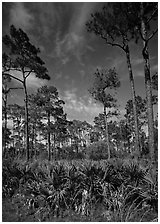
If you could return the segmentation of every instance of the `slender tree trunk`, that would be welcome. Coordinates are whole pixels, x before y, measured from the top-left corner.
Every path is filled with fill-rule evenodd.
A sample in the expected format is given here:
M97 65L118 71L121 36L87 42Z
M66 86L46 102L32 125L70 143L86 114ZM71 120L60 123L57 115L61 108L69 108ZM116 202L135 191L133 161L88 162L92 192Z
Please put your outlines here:
M54 132L53 134L53 145L54 153L52 150L52 154L55 156L52 158L56 159L56 137Z
M119 123L120 131L120 145L122 148L123 150L124 146L124 141L125 141L123 136L122 133L121 123Z
M17 155L21 154L20 153L21 145L21 141L20 128L20 118L18 119L17 117L17 128L18 132L17 130L18 134L18 138L19 144L18 143L19 149L16 150L18 150Z
M32 153L32 158L35 157L35 149L34 145L35 139L35 123L33 123L32 132L32 137L31 142L32 148L32 152L31 155Z
M25 148L25 130L23 130L22 135L22 157L24 155L26 151Z
M5 152L7 147L6 148L7 144L7 94L5 94L4 97L4 154L5 156Z
M150 68L149 55L148 48L147 33L144 20L143 17L143 11L144 11L143 7L143 3L141 3L141 30L143 38L143 49L142 53L144 61L144 65L145 81L146 94L147 104L148 125L149 145L151 161L154 162L155 160L155 151L154 134L154 118L153 113L152 96L152 88L151 81Z
M48 141L48 159L50 162L51 158L51 147L50 134L50 113L49 111L47 115L48 123L48 137L47 135Z
M34 143L35 153L35 157L37 160L37 143L36 145L37 142L36 135L37 137L36 132L37 134L37 128L35 127L34 139Z
M14 118L12 116L13 121L12 119L13 124L12 131L13 141L13 145L12 145L14 148L15 144L15 137L14 139L15 132L14 134L15 127Z
M4 110L4 137L3 135L4 141L4 145L3 149L4 157L6 152L7 146L7 103L8 99L7 95L9 92L8 88L7 90L7 85L5 84L2 86L4 87L3 92L3 96Z
M105 125L106 139L108 151L108 159L110 159L110 153L111 155L110 150L110 146L109 139L108 126L107 119L106 108L104 105L104 111Z
M26 156L28 162L30 157L29 146L29 119L28 104L28 95L26 85L26 80L24 80L23 84L24 88L25 98L25 130L26 146Z
M139 137L138 120L137 112L136 97L135 90L134 79L132 69L130 58L130 56L129 47L127 43L125 50L126 53L127 63L129 74L129 78L131 87L131 91L133 107L134 122L135 128L135 139L136 153L139 158L140 152L140 141Z

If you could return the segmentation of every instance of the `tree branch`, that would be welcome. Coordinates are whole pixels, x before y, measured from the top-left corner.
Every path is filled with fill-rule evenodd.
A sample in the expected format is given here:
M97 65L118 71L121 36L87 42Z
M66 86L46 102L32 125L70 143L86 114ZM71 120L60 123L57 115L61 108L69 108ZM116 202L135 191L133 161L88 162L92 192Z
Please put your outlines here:
M2 99L5 104L5 98L6 97L2 96Z
M106 37L105 37L101 34L100 34L103 40L104 39L108 45L119 47L124 50L124 47L121 45L117 43L109 42Z
M3 89L5 92L2 93L7 94L10 92L10 90L15 89L24 89L20 87L15 88L17 87L13 88L12 87L10 88L9 88L5 90Z
M151 15L146 22L147 25L151 20L157 11L158 9L156 6L156 8Z
M20 82L23 83L23 81L22 80L18 78L13 76L14 75L8 74L11 78L15 79Z
M32 72L34 71L32 70L28 71L23 72L25 73L27 72L29 73L25 76L25 80L31 73Z
M124 50L124 47L118 43L114 43L107 40L107 36L106 38L102 33L97 30L97 32L96 30L97 34L101 36L101 38L105 40L108 45L119 47ZM114 41L114 38L112 36L108 35L113 41Z
M24 73L28 73L32 70L27 70L25 71L24 72ZM32 71L33 73L33 70Z
M148 41L158 32L158 28L155 30L154 30L147 40Z

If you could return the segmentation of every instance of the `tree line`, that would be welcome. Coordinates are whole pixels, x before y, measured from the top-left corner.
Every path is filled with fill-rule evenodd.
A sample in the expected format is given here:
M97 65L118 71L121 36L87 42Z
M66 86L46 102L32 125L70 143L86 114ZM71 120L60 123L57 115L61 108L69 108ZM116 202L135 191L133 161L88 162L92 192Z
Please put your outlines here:
M148 145L151 161L155 160L156 149L155 142L156 122L153 115L153 105L157 103L157 96L152 96L152 89L158 90L157 81L158 74L156 73L151 78L149 55L149 50L148 48L150 40L154 37L157 32L157 28L151 31L151 25L152 21L157 19L158 3L107 3L102 10L94 13L86 25L88 31L92 32L104 40L105 44L120 48L126 56L126 60L131 89L132 98L126 104L124 120L119 118L120 115L118 109L116 94L120 85L119 77L116 68L102 69L97 69L94 74L93 82L89 91L92 96L95 100L103 105L103 111L94 120L94 125L91 125L86 122L76 121L68 121L63 108L65 102L60 99L56 86L43 86L38 89L36 93L29 94L27 87L27 79L34 74L37 78L51 80L44 62L39 56L40 50L31 43L26 33L21 29L16 29L13 24L10 28L10 35L3 36L3 43L7 49L2 56L3 106L3 118L4 122L3 131L3 153L7 152L9 141L11 134L7 123L8 119L13 120L13 130L12 135L14 139L13 144L17 143L19 148L25 153L28 161L32 156L33 151L35 155L38 150L40 139L46 140L47 144L48 158L50 160L58 143L60 147L66 144L74 145L77 153L81 144L84 148L89 143L105 139L107 146L108 158L110 158L111 152L111 143L118 148L125 147L131 148L131 142L134 146L135 155L138 159L144 148L144 141L146 142L146 135L143 129L144 125L148 125ZM141 97L136 95L132 65L130 47L130 42L136 44L141 41L141 50L144 63L144 75L146 91L146 99L142 99ZM16 105L8 105L8 98L10 91L21 88L24 92L24 106ZM14 88L9 88L11 80L16 80L20 85L20 87ZM113 116L119 119L111 120Z

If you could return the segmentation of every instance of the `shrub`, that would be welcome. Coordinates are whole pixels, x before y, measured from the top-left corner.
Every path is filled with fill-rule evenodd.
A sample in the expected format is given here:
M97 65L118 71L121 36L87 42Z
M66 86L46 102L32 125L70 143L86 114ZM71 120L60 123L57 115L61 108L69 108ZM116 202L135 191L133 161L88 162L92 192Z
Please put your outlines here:
M107 146L105 142L103 141L97 141L99 142L95 142L88 146L86 149L87 158L89 159L98 160L104 159L108 159Z
M17 214L21 215L21 221L24 212L27 221L26 214L34 216L34 221L44 221L53 220L53 217L63 217L66 213L68 211L83 217L85 216L93 220L98 211L100 212L98 219L102 219L104 221L147 221L156 218L158 210L158 187L157 182L152 181L147 175L150 173L149 169L143 169L139 163L131 160L112 159L110 160L93 161L89 160L78 160L66 161L66 160L50 162L46 161L35 161L31 163L19 161L12 164L6 163L3 164L3 191L5 192L5 187L13 189L11 194L6 193L8 195L12 198L12 202L17 206L18 212ZM149 213L149 208L153 216L148 218ZM9 182L12 178L14 181Z

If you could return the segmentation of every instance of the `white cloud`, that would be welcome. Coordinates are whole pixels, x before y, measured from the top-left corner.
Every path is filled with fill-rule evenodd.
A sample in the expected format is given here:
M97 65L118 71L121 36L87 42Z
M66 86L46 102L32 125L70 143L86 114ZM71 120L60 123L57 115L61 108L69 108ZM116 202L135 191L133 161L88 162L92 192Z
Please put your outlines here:
M62 60L62 64L64 65L68 63L70 61L69 57L64 57Z
M81 3L75 4L75 12L71 21L70 30L72 32L78 33L81 34L85 29L85 25L90 16L90 15L93 11L95 8L97 4L96 2L85 2Z
M33 21L33 17L27 10L24 6L25 5L21 2L17 2L15 3L14 3L12 8L10 10L10 24L14 24L17 28L21 28L26 30L30 28L32 25Z
M81 57L84 52L84 44L85 40L84 37L73 32L69 32L64 36L60 39L60 33L58 32L56 36L55 44L55 48L56 56L57 57L61 60L62 64L66 64L70 59L68 58L72 55L74 55L78 61L82 64L83 64L81 58Z
M120 67L121 69L123 64L123 67L128 65L126 63L126 59L125 55L121 54L123 55L119 54L121 55L116 55L116 57L112 56L114 57L107 57L106 59L107 63L107 67L113 68L114 67L117 69L115 70L119 70Z
M94 52L95 52L95 49L89 45L86 46L86 47L89 51Z
M57 80L62 78L62 72L59 72L55 74L55 77Z
M34 74L31 74L27 79L27 87L34 88L38 88L42 86L47 84L48 81L46 80L37 78Z
M139 65L143 63L143 58L136 58L132 59L131 63L133 64L131 65Z
M151 66L151 71L153 72L157 72L158 70L158 64L154 64L156 65Z
M135 66L139 65L144 64L144 59L141 57L134 56L131 61L132 65ZM156 60L155 59L155 57L150 57L150 61Z
M69 80L71 78L69 76L65 74L64 77L65 80Z
M134 72L134 76L137 77L144 77L144 70L137 70Z
M57 30L57 27L61 25L61 23L63 12L58 6L58 4L54 4L50 2L41 2L39 3L38 4L38 9L40 12L39 17L40 25L39 29L41 33L42 32L44 38L50 38L50 34L55 32L56 34ZM35 8L37 5L37 3L35 3Z
M101 106L97 104L89 97L88 96L78 97L76 93L76 89L71 89L73 90L67 90L63 92L65 93L61 96L62 98L65 102L65 107L64 107L67 112L68 110L70 114L74 114L75 112L79 114L84 113L88 115L89 116L95 116L101 112L102 112L102 106Z
M68 30L65 34L60 37L61 31L60 33L60 28L57 32L55 40L55 48L56 56L61 60L62 64L66 64L70 59L69 59L71 55L75 56L79 63L83 66L84 66L84 64L82 60L82 57L86 51L87 50L92 51L93 53L94 49L87 43L88 41L85 37L84 29L86 31L85 24L90 16L91 13L94 9L97 3L89 2L84 2L82 3L75 3L74 6L74 13L72 16Z
M80 70L80 72L79 72L82 78L84 78L86 74L84 70Z

